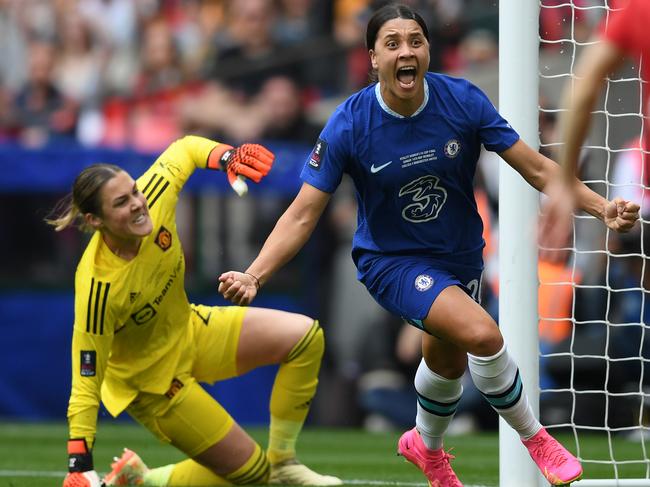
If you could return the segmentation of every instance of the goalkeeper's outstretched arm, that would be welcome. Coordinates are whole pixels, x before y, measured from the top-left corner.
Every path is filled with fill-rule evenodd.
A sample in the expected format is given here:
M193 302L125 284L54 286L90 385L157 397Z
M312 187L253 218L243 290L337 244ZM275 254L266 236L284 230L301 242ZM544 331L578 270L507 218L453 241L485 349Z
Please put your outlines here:
M244 306L250 304L255 297L259 289L270 277L274 273L294 257L307 241L312 233L329 200L331 195L303 182L302 187L295 199L279 219L271 233L266 240L258 256L245 272L228 271L219 276L219 291L224 297L237 305Z

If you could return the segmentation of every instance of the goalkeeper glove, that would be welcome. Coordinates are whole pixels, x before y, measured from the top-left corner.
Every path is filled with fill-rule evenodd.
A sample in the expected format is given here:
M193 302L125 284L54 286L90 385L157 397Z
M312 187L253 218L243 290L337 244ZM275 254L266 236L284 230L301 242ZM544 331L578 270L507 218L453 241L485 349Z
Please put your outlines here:
M92 453L88 450L86 440L82 438L80 439L69 439L67 445L69 461L68 468L69 472L66 476L63 483L63 487L102 487L104 486L93 466Z
M239 196L243 196L247 191L247 186L244 180L244 177L252 180L257 183L270 172L275 156L270 151L263 146L258 144L244 144L236 148L226 144L219 144L210 154L208 162L208 167L220 169L226 172L229 183Z

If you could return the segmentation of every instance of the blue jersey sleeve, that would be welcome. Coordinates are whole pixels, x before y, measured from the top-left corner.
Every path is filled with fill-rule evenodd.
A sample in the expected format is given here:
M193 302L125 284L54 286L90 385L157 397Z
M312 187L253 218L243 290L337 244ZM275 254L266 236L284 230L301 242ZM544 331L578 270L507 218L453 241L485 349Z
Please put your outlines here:
M479 139L486 149L495 152L501 152L511 147L520 138L519 135L499 113L489 99L479 88L470 83L469 94L469 105L471 108L470 113L474 114L474 121L478 129Z
M351 152L351 140L352 124L341 106L332 115L321 133L301 172L301 180L327 193L333 193L340 183L349 161Z

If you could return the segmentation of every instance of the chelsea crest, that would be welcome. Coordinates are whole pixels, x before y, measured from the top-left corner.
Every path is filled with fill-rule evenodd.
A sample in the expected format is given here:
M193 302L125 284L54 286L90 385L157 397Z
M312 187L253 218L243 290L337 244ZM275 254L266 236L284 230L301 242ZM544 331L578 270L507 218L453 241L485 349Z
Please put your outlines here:
M455 158L460 151L461 146L459 141L455 139L451 139L445 144L444 148L444 152L445 156L449 158Z
M416 277L415 282L415 287L418 291L423 292L427 290L432 286L434 281L432 277L426 274L421 274Z

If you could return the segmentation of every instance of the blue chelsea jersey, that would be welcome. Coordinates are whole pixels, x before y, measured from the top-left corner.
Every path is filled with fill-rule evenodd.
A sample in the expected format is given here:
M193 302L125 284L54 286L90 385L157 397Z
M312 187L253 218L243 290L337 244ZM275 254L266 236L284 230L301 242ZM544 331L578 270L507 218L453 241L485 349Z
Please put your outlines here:
M482 143L490 151L501 152L511 147L520 137L501 116L483 92L469 81L428 72L425 78L425 99L420 109L410 117L404 117L392 111L382 100L377 83L351 96L336 109L323 130L301 173L303 181L325 192L334 193L344 173L348 173L354 182L358 206L358 225L353 241L352 254L356 264L365 255L388 254L421 254L472 264L480 264L484 242L482 236L483 226L473 194L473 181Z

